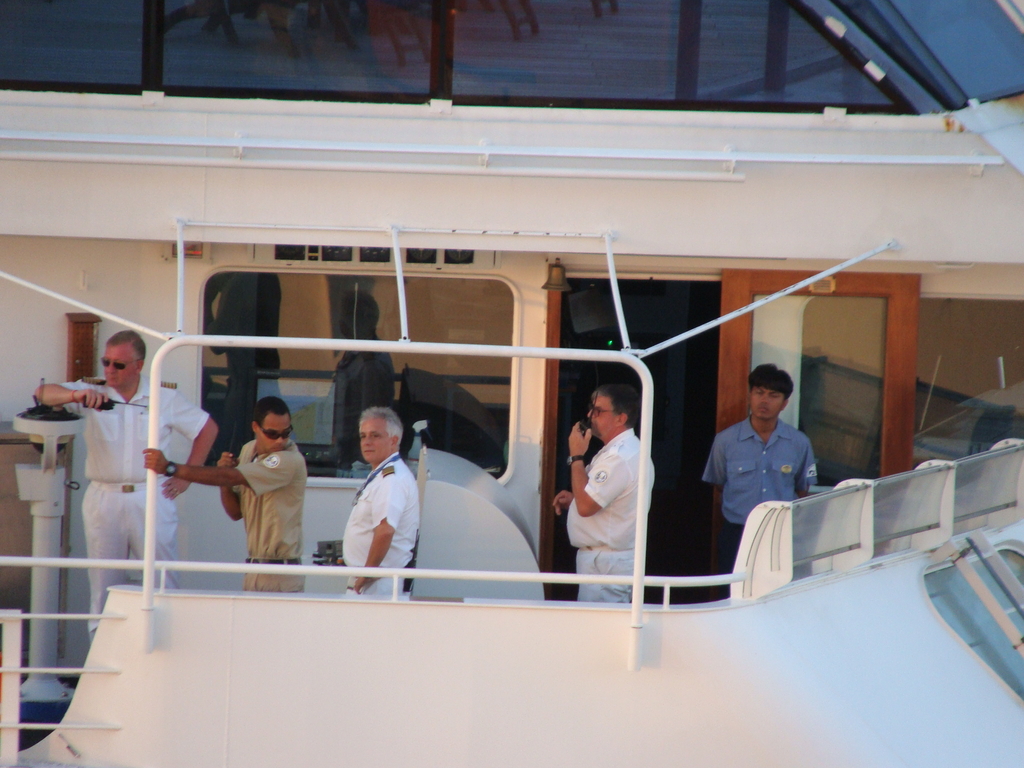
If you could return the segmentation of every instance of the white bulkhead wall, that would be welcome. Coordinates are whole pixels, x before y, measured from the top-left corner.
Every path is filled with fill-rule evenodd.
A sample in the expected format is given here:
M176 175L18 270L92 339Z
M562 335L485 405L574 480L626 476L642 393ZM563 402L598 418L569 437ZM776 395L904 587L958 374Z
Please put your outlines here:
M337 153L246 150L236 162L231 151L175 147L12 142L2 154L0 233L156 240L173 239L175 217L206 221L574 232L615 232L618 253L763 258L847 258L896 237L904 246L904 260L1016 262L1024 224L1017 215L1024 195L1024 179L1011 165L978 167L959 165L737 163L733 182L593 177L603 169L640 174L682 169L720 175L723 163L491 158L485 171L477 158L430 158L422 162L466 168L465 174L376 172L374 168L416 161L405 155L346 155L366 170L297 170L245 168L247 163L335 160ZM983 139L942 116L848 116L839 109L811 115L526 109L453 107L448 112L425 105L375 105L0 92L6 130L91 133L102 136L296 140L480 147L497 146L657 150L688 150L888 156L997 154ZM465 238L463 248L600 252L592 243L566 239L551 245L514 238ZM203 241L274 242L273 232L211 230L190 234ZM388 245L383 235L319 237L324 244ZM511 167L567 172L566 177L500 175ZM53 162L77 153L103 153L111 163ZM206 155L230 162L230 167L175 166ZM436 237L407 236L408 246L435 246ZM124 164L138 154L161 158L158 164Z

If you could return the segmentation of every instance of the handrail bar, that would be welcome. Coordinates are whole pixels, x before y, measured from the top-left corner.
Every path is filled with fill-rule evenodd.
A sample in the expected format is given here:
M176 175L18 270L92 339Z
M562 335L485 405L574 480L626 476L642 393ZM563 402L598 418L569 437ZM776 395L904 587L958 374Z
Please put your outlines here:
M402 578L541 583L630 585L633 581L632 575L605 575L545 572L497 571L476 571L468 570L304 565L227 563L195 561L155 561L155 569L185 572L216 573L250 573L312 576ZM0 556L0 566L89 568L98 567L117 567L123 570L144 571L145 560L100 561L83 558L34 558L30 556ZM737 573L690 576L667 576L645 575L643 581L645 587L695 588L713 586L723 586L744 580L745 574ZM30 618L63 619L126 618L118 614L26 614L6 615L0 612L0 622Z
M41 674L46 674L66 676L72 676L90 674L121 674L122 670L111 667L20 667L0 666L0 673Z

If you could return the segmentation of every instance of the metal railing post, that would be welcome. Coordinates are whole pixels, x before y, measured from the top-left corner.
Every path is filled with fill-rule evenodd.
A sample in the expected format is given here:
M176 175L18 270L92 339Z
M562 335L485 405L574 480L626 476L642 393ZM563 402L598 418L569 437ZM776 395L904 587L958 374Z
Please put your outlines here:
M16 765L18 761L20 730L16 726L20 721L20 697L21 675L19 671L3 672L0 676L0 720L4 724L0 731L0 765ZM21 668L23 620L19 611L0 611L0 626L2 626L2 652L4 666Z

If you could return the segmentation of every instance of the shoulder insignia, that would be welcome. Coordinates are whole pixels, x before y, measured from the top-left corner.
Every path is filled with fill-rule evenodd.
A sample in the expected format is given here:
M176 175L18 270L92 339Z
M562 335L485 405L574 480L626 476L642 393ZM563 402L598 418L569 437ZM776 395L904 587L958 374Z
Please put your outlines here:
M272 453L264 459L262 463L268 468L271 469L277 468L280 464L280 457L276 453Z
M394 466L387 466L382 470L381 475L384 476L388 476L394 474L395 470Z
M161 382L161 386L169 389L176 390L178 385L173 382Z
M82 383L93 385L98 385L102 386L106 384L105 378L95 377L84 377L81 379Z

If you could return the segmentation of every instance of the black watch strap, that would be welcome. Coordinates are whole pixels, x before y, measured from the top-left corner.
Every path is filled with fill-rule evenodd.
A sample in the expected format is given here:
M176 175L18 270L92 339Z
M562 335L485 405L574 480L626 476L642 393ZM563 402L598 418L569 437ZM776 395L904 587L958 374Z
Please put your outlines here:
M178 465L173 462L168 462L164 472L165 477L173 477L176 473L178 469Z
M568 457L567 462L567 466L571 466L575 461L585 461L585 455L573 455Z

